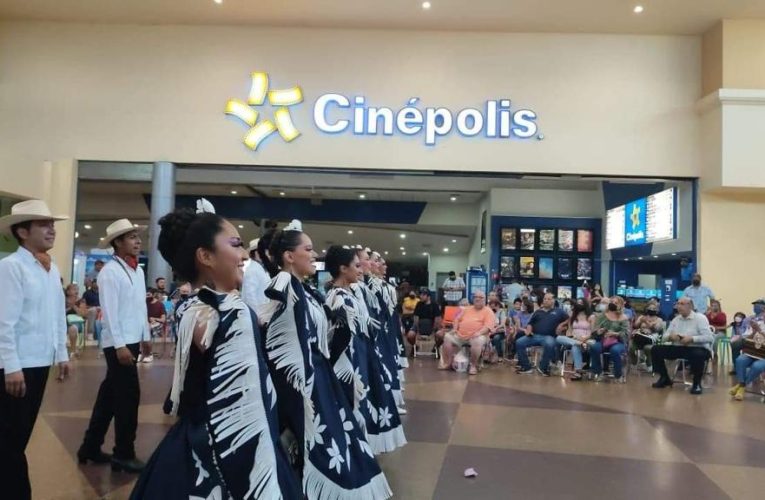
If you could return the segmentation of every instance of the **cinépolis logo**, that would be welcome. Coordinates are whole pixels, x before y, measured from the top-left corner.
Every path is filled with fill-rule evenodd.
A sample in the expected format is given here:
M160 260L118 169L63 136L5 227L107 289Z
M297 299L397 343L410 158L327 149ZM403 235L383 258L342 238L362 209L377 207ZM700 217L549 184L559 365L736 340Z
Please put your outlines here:
M421 136L424 145L435 147L440 139L456 132L465 138L480 137L492 139L544 139L536 122L537 114L529 109L512 109L511 100L506 98L488 100L481 108L464 108L456 112L448 108L432 106L422 107L420 97L411 97L401 107L371 106L367 104L367 97L358 95L350 97L340 93L324 93L314 101L312 117L315 128L329 134L353 134L359 136ZM297 86L281 90L269 90L269 78L267 73L254 71L251 75L251 88L246 102L238 99L231 99L226 103L225 113L236 117L249 127L242 142L254 151L269 137L276 132L287 142L291 142L302 134L293 123L289 108L303 102L303 93L301 87ZM274 108L273 118L259 119L259 107L267 102Z

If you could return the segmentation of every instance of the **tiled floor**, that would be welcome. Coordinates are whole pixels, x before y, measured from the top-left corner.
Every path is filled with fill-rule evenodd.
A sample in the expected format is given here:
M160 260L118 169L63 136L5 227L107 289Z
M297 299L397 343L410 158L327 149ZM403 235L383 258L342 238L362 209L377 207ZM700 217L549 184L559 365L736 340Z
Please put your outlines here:
M556 377L546 378L535 375L516 375L506 364L489 367L475 377L435 370L435 360L418 358L407 372L408 415L403 417L409 444L403 449L379 458L397 498L410 500L433 499L559 498L668 499L761 498L765 487L765 407L758 396L750 395L744 403L731 403L726 391L732 380L726 375L710 378L704 396L691 396L680 386L664 390L651 390L649 375L631 375L627 384L572 382ZM78 466L75 458L105 366L92 350L77 362L73 379L63 385L51 381L28 452L35 499L122 499L128 496L135 478L98 465ZM139 455L146 460L173 420L162 414L160 406L168 391L173 369L170 359L141 366L142 392L137 448ZM462 474L467 467L475 468L479 476L467 480Z

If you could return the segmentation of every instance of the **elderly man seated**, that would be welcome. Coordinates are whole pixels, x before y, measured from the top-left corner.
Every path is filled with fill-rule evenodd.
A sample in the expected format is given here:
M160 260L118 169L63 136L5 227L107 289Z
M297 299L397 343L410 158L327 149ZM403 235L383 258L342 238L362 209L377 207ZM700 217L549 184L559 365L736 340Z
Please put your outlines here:
M672 385L665 363L665 359L685 359L689 362L693 378L693 385L690 394L702 394L701 382L705 361L711 356L714 337L710 329L709 323L705 315L693 311L693 303L689 297L683 297L677 301L678 314L671 322L662 340L662 345L656 345L651 350L654 372L659 374L661 378L652 385L655 388L664 388ZM672 345L666 345L668 341Z
M473 306L467 306L457 318L454 323L453 330L445 334L443 351L444 357L443 364L439 369L450 369L453 358L457 350L466 345L470 346L470 358L469 375L477 374L478 361L488 339L488 335L496 325L496 317L492 310L486 306L486 297L484 292L479 290L473 293Z

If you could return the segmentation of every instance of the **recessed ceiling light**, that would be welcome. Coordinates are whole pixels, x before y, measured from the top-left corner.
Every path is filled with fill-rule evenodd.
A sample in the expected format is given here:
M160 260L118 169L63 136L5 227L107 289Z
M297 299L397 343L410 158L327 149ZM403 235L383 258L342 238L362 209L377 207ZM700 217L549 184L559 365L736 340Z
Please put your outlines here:
M452 194L450 197L450 201L454 202L457 201L458 197L456 194Z
M92 226L89 224L85 224L84 227L84 229L88 230L92 229Z
M630 260L627 258L624 259L625 263L626 262Z
M445 247L443 249L444 252L449 252L449 248Z
M384 254L387 255L390 253L387 251L385 251Z
M75 234L75 238L79 238L79 232L76 231Z
M403 239L407 238L406 237L406 234L402 233L401 235L400 233L400 238Z
M229 192L233 195L236 195L237 193L237 191L236 190L232 190Z
M422 9L427 10L429 10L431 7L431 2L427 1L423 1L425 2L422 2Z
M406 254L405 250L403 253L402 251L402 255L405 256Z
M323 248L322 253L326 253L327 251L328 250L324 249Z
M213 0L214 2L215 3L219 5L223 3L223 0Z
M239 224L238 227L239 229L243 229L245 227L241 224Z
M132 225L135 227L138 227L139 225L137 223Z
M349 230L346 232L350 235L354 234L353 230Z
M287 194L283 191L280 191L279 194L280 196L284 196Z
M457 243L457 239L452 239L452 243Z
M99 241L103 241L105 238L104 237L100 237L99 240Z
M423 256L427 256L429 254L427 252L423 252L422 254Z
M638 260L643 260L643 257L638 257Z
M673 253L670 255L675 256L677 255L677 253Z
M359 199L366 199L366 193L359 193L358 196Z
M659 256L658 255L654 255L653 258L659 258Z
M633 10L634 13L639 14L643 12L644 11L644 7L641 5L636 5Z

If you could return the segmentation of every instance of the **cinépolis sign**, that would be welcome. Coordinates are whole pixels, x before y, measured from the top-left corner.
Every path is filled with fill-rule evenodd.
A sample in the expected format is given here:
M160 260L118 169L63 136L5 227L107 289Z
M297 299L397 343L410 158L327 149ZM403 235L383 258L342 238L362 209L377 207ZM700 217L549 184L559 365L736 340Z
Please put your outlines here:
M422 107L418 97L412 97L399 107L375 106L368 105L366 96L349 96L339 93L324 93L315 100L312 107L312 121L317 130L331 134L352 134L360 136L420 136L425 146L436 146L441 138L456 133L465 138L481 137L491 139L543 139L536 122L537 114L529 109L512 109L510 99L490 99L480 108L467 107L457 111L444 107L430 106ZM244 144L254 151L272 134L277 133L287 142L291 142L302 134L293 121L289 109L303 102L303 92L299 86L281 90L270 90L268 74L261 72L254 72L249 96L246 102L238 99L230 99L226 105L225 113L236 117L249 126L244 138ZM274 108L273 117L260 118L258 108L267 103Z

